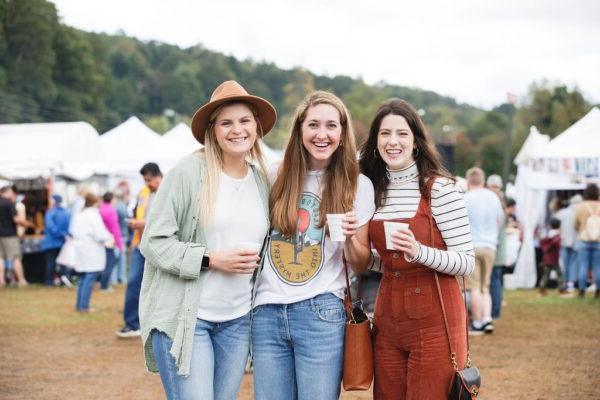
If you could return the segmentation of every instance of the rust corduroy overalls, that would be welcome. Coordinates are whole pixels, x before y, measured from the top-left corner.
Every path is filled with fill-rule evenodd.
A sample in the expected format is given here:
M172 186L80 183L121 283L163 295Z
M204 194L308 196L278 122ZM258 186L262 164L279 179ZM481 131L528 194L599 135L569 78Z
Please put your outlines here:
M384 272L375 306L375 374L374 399L439 400L447 399L449 387L454 371L450 361L450 351L434 275L435 271L422 265L405 261L404 253L386 250L385 234L382 220L371 220L369 228L370 237L384 264ZM463 368L466 362L466 320L464 302L458 282L454 276L437 273L446 310L451 338L459 368ZM428 197L422 195L415 217L393 220L408 224L417 241L426 246L445 250L446 246L432 216ZM430 179L426 192L429 196L434 179Z

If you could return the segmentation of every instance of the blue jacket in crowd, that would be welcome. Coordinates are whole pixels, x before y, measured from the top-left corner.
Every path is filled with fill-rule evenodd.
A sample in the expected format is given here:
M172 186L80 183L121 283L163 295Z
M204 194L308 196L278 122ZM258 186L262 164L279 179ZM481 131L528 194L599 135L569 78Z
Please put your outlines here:
M65 241L66 235L67 237L70 220L70 212L66 209L60 206L55 206L46 212L45 219L45 236L41 243L41 250L43 251L53 249L61 248Z

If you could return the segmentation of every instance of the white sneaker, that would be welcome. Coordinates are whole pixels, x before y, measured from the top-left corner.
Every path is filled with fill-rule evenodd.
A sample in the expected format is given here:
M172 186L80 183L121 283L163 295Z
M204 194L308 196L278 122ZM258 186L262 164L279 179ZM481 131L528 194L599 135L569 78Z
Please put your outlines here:
M65 287L72 288L73 286L73 285L69 279L64 275L63 274L60 278L60 280L64 285Z
M116 335L121 338L130 338L137 337L141 336L141 332L138 328L138 330L134 330L126 326L125 326L120 330L115 332Z

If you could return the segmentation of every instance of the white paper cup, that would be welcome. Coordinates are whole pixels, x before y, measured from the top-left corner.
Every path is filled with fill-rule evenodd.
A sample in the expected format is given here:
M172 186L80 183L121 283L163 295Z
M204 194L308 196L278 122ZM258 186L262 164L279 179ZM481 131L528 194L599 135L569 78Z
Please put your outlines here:
M346 239L342 229L342 221L344 217L344 214L326 214L327 222L329 229L330 240L334 242L342 242Z
M256 253L260 252L261 246L261 244L260 243L248 242L242 242L238 244L237 248L239 249L248 250L252 250L258 252Z
M395 232L400 229L409 229L409 225L406 223L397 222L389 221L384 221L384 227L386 243L386 248L389 250L394 250L394 248L391 239L391 234Z

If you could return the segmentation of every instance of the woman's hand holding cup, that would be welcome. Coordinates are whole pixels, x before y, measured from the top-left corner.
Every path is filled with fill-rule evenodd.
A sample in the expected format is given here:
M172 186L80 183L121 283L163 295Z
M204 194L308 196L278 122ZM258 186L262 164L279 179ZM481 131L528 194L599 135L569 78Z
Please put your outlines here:
M260 258L259 254L260 246L259 244L251 244L244 243L234 250L214 252L211 252L209 256L210 260L209 267L210 269L219 270L224 272L242 274L252 274L258 265Z
M414 259L418 253L420 244L415 238L407 223L391 221L384 221L384 228L386 239L386 248L389 250L404 252L407 259Z

